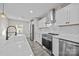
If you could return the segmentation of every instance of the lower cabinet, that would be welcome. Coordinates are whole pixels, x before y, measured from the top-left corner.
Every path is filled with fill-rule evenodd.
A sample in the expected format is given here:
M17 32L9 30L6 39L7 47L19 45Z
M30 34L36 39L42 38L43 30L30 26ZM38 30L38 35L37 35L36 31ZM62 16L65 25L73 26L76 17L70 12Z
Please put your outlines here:
M54 55L55 56L79 56L79 43L67 40L59 38L54 38L53 36L53 39L52 50L53 48L52 52Z
M55 56L59 56L59 40L60 39L53 37L52 41L53 39L52 43L53 41L52 46L52 52L54 55Z
M71 42L63 40L60 39L59 42L59 56L79 56L79 44L78 44Z

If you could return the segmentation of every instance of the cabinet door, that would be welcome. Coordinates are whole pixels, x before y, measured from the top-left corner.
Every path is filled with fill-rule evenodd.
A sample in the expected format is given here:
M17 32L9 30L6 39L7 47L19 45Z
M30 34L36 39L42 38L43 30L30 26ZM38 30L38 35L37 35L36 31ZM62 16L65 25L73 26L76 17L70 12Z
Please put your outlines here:
M75 43L67 41L61 40L59 40L59 55L62 56L79 56L79 45Z
M79 4L75 3L77 4L73 3L75 4L70 4L69 7L70 21L72 23L78 23L79 21Z
M65 23L67 20L67 7L65 7L61 9L56 11L56 23L57 25L61 25L65 24Z
M52 43L52 52L55 56L59 56L59 39L54 37L53 36Z
M65 41L60 39L59 40L59 56L65 56Z
M76 56L76 49L72 42L65 42L65 49L64 53L65 51L64 55L67 56Z

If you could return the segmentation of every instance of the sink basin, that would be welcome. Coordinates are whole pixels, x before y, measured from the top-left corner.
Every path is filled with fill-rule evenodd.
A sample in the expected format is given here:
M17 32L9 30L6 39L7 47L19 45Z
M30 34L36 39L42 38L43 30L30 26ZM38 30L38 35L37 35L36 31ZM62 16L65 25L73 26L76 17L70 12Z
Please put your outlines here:
M60 34L53 33L49 33L48 34L54 35L58 35Z

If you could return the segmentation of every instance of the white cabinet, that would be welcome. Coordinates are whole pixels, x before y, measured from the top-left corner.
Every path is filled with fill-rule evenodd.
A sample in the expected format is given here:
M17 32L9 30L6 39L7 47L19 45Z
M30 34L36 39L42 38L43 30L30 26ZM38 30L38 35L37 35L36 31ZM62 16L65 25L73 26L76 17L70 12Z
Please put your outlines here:
M73 3L63 8L61 8L61 9L56 11L56 24L59 25L65 25L67 21L68 22L71 22L68 24L72 24L79 23L79 4L77 3Z
M53 41L52 48L53 49L52 52L55 56L59 56L59 39L53 36L52 43Z
M59 25L65 24L65 23L67 20L67 8L65 7L61 9L56 11L56 24Z
M79 23L79 4L75 3L74 4L70 4L69 7L70 20L71 23Z
M71 41L67 41L63 39L59 39L59 56L79 56L79 49L78 44L75 43Z

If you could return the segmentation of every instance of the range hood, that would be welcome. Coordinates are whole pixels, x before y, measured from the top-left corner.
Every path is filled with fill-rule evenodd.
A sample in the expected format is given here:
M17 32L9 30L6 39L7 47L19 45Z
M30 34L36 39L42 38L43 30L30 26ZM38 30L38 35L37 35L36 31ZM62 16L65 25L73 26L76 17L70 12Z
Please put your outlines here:
M56 13L56 9L55 8L51 10L51 22L53 25L56 21L55 17Z

